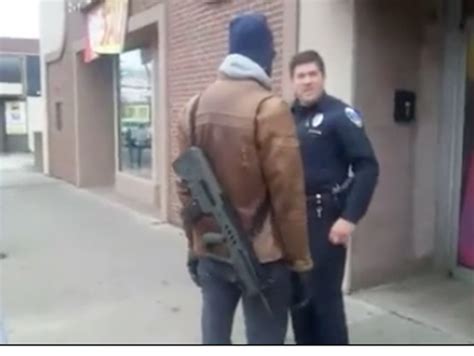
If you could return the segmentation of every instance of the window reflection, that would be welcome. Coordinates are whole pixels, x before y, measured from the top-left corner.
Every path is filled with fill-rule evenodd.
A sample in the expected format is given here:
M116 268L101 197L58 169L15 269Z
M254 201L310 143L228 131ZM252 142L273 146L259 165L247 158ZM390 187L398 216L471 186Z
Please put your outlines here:
M148 49L138 49L120 54L119 75L119 112L120 146L119 152L120 160L120 170L146 178L152 178L152 156L153 158L152 145L153 138L152 131L152 94L153 62Z

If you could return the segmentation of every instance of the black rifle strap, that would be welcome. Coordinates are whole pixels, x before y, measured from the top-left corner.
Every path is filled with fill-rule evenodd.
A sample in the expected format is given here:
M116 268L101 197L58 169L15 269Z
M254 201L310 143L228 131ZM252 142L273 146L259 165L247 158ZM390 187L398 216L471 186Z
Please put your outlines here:
M193 101L190 112L190 118L189 116L190 122L190 137L191 145L194 146L196 145L196 115L199 104L200 99L200 95L198 95L196 99Z
M194 198L187 206L183 206L181 213L184 226L187 234L191 232L193 223L198 220L198 217L195 210L195 203ZM196 114L200 98L199 94L192 102L189 114L189 118L190 138L191 146L195 146L196 142Z

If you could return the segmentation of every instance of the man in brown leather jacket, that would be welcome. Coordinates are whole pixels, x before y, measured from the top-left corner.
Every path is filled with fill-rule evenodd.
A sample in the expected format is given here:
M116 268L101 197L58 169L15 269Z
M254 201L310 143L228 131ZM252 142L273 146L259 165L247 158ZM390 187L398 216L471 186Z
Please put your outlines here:
M191 99L186 108L179 126L179 145L181 153L190 146L190 124L194 120L195 144L204 150L223 189L237 212L241 222L248 235L266 278L264 293L273 313L269 314L259 298L248 298L242 295L234 272L231 266L218 260L228 254L223 246L210 247L203 244L202 235L208 232L216 232L216 223L209 218L202 218L194 224L189 237L190 258L188 265L193 280L201 287L203 300L202 319L202 339L205 344L231 344L232 323L238 302L242 299L245 318L247 338L250 344L284 344L287 329L289 308L292 302L291 297L290 271L296 271L300 277L300 285L304 289L304 277L313 266L309 251L304 186L303 170L295 126L290 109L286 103L272 93L270 75L274 52L272 34L264 16L255 12L235 17L230 24L229 43L229 53L219 69L219 78L199 95ZM184 206L190 203L189 193L182 184L178 182L178 192Z

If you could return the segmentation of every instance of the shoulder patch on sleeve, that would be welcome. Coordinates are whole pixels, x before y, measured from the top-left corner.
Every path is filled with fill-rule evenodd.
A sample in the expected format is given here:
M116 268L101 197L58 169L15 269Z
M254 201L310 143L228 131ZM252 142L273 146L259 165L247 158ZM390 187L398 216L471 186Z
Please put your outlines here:
M358 127L361 128L363 127L363 121L361 115L354 109L350 107L346 107L345 110L345 114L348 119L354 124Z

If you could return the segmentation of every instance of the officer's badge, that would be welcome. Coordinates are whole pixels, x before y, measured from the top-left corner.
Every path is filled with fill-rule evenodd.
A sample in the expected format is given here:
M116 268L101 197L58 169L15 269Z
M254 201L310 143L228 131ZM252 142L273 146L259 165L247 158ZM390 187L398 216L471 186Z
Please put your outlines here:
M345 110L345 113L348 119L358 127L361 128L363 127L363 122L362 118L358 112L352 108L351 107L347 107Z
M316 128L320 126L322 123L324 119L324 115L320 113L314 116L311 121L311 126L312 128Z

